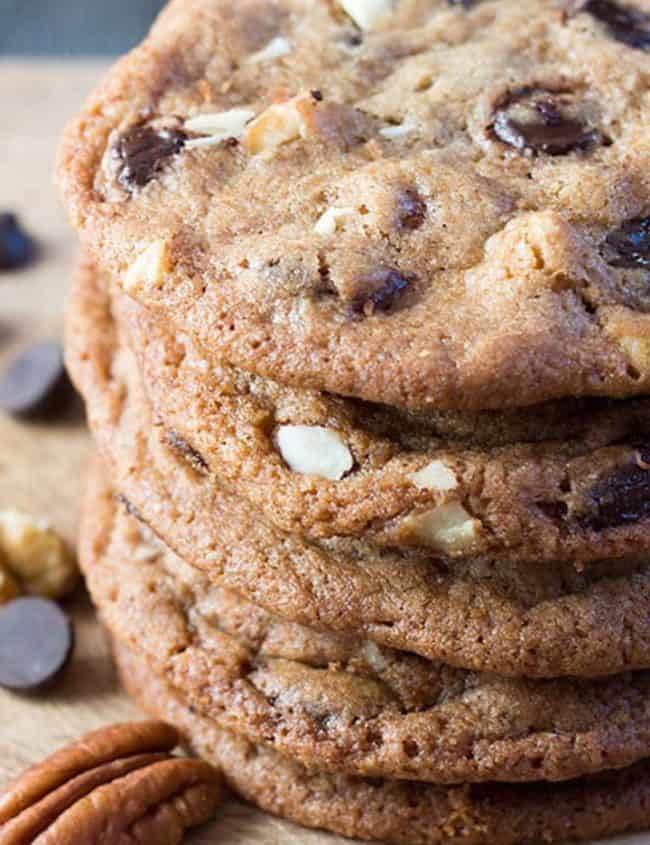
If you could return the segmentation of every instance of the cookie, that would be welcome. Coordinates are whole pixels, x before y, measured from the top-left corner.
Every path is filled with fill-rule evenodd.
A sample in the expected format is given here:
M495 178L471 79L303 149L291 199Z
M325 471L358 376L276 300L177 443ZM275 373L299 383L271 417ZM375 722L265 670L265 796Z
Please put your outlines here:
M58 180L70 217L93 255L136 299L158 310L162 319L185 328L225 361L281 382L408 408L482 409L525 405L566 396L632 396L650 390L649 311L650 199L647 78L650 68L648 0L567 3L563 0L497 0L450 4L442 0L278 0L192 0L173 0L141 47L117 64L68 129L59 154Z
M317 392L293 390L210 359L189 335L165 330L151 314L118 293L113 312L137 358L148 395L169 442L238 495L246 498L280 529L311 538L355 537L383 547L421 546L450 557L489 554L536 560L584 560L633 554L650 548L650 400L618 402L565 402L509 413L414 415ZM80 265L80 298L104 295L110 285L87 260Z
M650 827L650 768L646 762L621 771L596 775L560 784L488 784L447 787L411 782L356 778L307 770L303 765L218 728L213 721L198 716L154 674L149 666L138 656L118 644L114 651L124 686L146 711L177 726L192 750L223 770L231 789L264 810L308 827L323 828L345 836L405 845L518 845L585 840Z
M210 577L277 615L318 629L351 633L459 667L517 676L603 675L650 667L650 565L641 558L595 563L584 569L567 562L534 563L485 558L450 561L413 551L400 553L378 550L352 540L310 542L268 526L258 511L205 476L191 452L172 448L156 424L138 379L137 362L111 331L97 331L105 314L105 303L92 299L79 308L72 300L67 322L68 366L88 404L89 419L113 484L128 503L128 507L184 559Z
M224 588L214 586L152 537L117 501L98 473L90 482L81 526L80 559L92 599L114 640L142 653L149 666L183 696L193 709L228 729L320 770L443 783L494 781L563 780L606 769L624 767L650 755L650 671L598 681L538 681L510 680L456 669L352 637L322 633L277 619Z

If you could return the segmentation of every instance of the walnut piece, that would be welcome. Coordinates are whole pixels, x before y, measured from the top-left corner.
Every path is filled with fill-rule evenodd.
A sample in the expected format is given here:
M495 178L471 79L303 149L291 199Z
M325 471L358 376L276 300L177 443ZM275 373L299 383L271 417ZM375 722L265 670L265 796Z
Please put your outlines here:
M340 434L334 430L318 426L287 425L279 428L277 435L277 445L284 460L293 471L302 474L316 475L329 480L339 480L352 469L354 462L352 455Z
M273 104L266 109L254 120L248 124L243 140L243 144L248 152L254 155L264 153L270 154L278 147L300 138L307 138L309 131L309 118L310 97L303 94L280 103Z
M79 572L75 561L69 552L64 541L48 523L18 510L9 509L0 512L0 554L9 573L17 580L20 587L25 593L52 599L58 599L69 593L77 583Z
M0 825L3 845L19 845L37 840L40 845L83 845L105 842L107 831L111 832L111 840L142 845L157 845L161 840L172 845L180 842L186 829L205 822L212 817L221 799L222 783L219 773L204 762L169 756L179 739L173 728L158 722L143 722L111 726L87 735L68 747L55 753L11 783L0 793Z
M10 572L6 568L4 563L0 561L0 605L4 604L19 596L21 592L20 588L16 580Z
M128 293L135 293L139 291L160 288L171 266L168 247L165 240L159 240L150 244L139 256L128 269L123 279L123 288Z
M355 209L351 207L343 207L341 208L331 207L323 213L314 226L314 230L318 235L325 236L330 236L336 233L339 227L340 222L347 217L352 217L355 213Z

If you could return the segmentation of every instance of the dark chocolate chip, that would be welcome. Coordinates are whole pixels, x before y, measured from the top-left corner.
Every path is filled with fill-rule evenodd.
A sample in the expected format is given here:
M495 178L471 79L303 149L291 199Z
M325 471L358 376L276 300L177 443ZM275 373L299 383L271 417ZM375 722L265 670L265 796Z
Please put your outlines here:
M568 514L568 507L566 503L560 500L556 501L542 501L536 502L536 507L549 519L555 522L559 522L565 519Z
M0 686L17 691L27 692L38 690L53 681L67 664L73 650L73 629L69 618L56 603L40 598L28 597L14 600L0 607Z
M634 522L650 517L650 469L638 456L642 454L650 458L647 447L636 452L633 461L617 470L614 474L603 478L591 489L591 496L594 510L588 520L589 525L597 530L607 529Z
M650 217L629 220L617 229L609 233L602 244L601 253L609 264L616 267L633 269L638 268L650 269Z
M317 89L314 89L310 91L311 96L316 102L320 102L324 99L323 95L321 91Z
M187 139L187 134L177 128L156 128L143 124L137 124L119 136L113 147L112 153L119 163L117 182L128 191L145 186L161 172L167 161L182 149Z
M166 439L169 446L178 453L197 471L205 474L209 468L207 462L200 453L196 450L182 437L176 432L171 430L166 432Z
M348 311L353 317L370 316L377 312L387 312L394 308L402 295L417 277L411 273L405 273L389 267L382 267L360 280L358 295L348 303Z
M555 93L548 90L525 88L508 98L495 113L492 132L504 143L522 152L541 153L554 156L568 153L575 150L583 150L602 140L600 132L588 123L580 113L580 105L574 96L568 93Z
M476 0L448 0L449 6L461 6L465 10L470 10L474 4L475 6Z
M611 0L587 0L580 10L588 13L604 25L609 35L616 40L633 48L646 50L650 50L650 16L633 6L623 5Z
M11 213L1 213L0 218L0 270L13 270L21 268L34 259L37 251L35 242L22 228L16 216Z
M19 354L10 364L0 378L0 408L13 415L26 418L41 418L50 417L67 409L75 394L65 369L61 344L55 341L45 341L30 347Z
M425 202L416 189L408 187L400 190L397 197L397 227L402 230L414 230L420 227L425 219L427 211L427 207Z

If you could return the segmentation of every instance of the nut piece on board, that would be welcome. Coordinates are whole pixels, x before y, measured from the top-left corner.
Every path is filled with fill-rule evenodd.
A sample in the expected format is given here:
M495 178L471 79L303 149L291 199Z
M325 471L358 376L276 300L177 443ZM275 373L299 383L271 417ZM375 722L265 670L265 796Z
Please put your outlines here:
M0 511L0 557L9 573L15 577L25 593L53 599L61 598L72 590L76 584L79 576L78 568L62 539L48 523L18 510L11 509Z
M168 845L180 842L186 829L209 820L221 799L222 785L220 774L204 762L169 755L179 739L173 728L157 721L110 726L88 735L36 765L6 787L0 795L0 841L5 845L24 845L31 842L47 845L102 845L116 841L145 845L164 842Z

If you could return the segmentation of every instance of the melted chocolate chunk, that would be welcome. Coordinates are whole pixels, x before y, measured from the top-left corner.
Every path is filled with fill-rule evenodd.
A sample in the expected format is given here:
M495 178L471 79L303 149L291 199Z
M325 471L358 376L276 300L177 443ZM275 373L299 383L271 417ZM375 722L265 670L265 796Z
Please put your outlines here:
M601 133L589 124L580 111L580 102L571 93L555 93L547 90L526 88L515 93L496 111L492 131L502 142L522 152L541 153L554 156L588 148L601 140Z
M600 530L615 527L650 517L650 465L643 459L650 456L648 447L636 452L633 461L622 467L614 474L601 479L591 491L593 511L588 521L590 527Z
M38 690L55 680L68 663L74 646L73 630L70 620L57 604L52 601L40 598L29 597L16 599L0 608L0 687L24 693Z
M650 16L632 6L622 5L612 0L587 0L580 10L589 14L604 25L609 35L616 40L636 49L650 50Z
M37 251L35 242L22 228L15 214L3 212L0 216L0 270L14 270L25 266L33 260Z
M180 455L197 471L201 473L206 473L209 469L208 464L201 454L196 450L183 438L177 432L169 430L166 434L166 440L169 446Z
M414 230L420 227L424 221L427 211L426 203L415 188L405 188L399 191L397 199L397 227L402 230Z
M416 278L413 273L405 273L389 267L382 267L364 278L359 286L361 291L353 300L348 303L348 309L350 314L357 317L370 316L377 312L387 312L394 308L398 300Z
M637 268L650 269L650 217L629 220L619 228L609 233L605 239L601 248L601 253L607 262L614 267L633 269Z
M119 136L113 147L113 155L120 162L117 178L118 183L129 192L144 186L156 177L162 170L168 159L180 152L187 139L187 135L179 129L158 129L139 123Z

